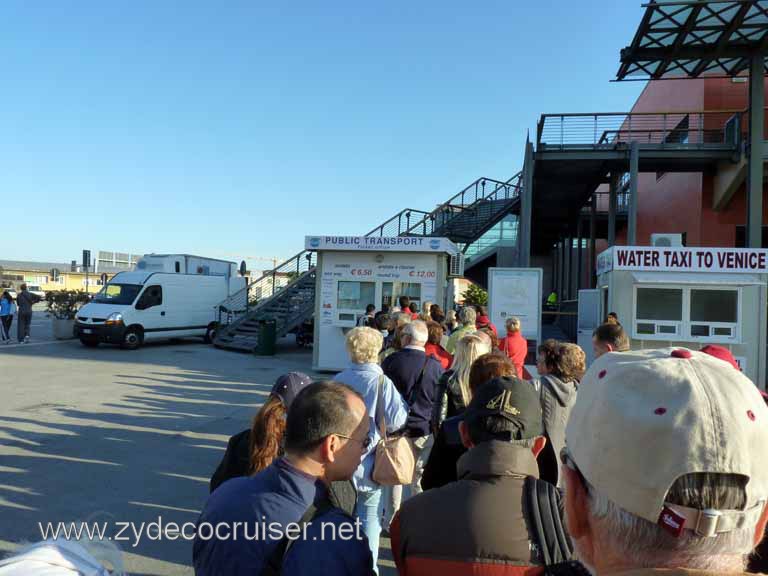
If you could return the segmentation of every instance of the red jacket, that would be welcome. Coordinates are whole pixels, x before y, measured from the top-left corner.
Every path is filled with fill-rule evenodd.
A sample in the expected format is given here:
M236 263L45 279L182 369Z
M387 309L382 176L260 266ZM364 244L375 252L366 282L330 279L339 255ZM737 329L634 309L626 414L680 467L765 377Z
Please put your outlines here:
M522 337L521 332L515 332L508 335L499 341L499 349L506 354L514 365L519 378L523 378L523 367L528 350L528 344L526 339Z
M440 362L444 370L447 370L450 366L453 360L452 355L446 351L443 347L438 344L427 343L425 346L425 351L427 355L433 357Z

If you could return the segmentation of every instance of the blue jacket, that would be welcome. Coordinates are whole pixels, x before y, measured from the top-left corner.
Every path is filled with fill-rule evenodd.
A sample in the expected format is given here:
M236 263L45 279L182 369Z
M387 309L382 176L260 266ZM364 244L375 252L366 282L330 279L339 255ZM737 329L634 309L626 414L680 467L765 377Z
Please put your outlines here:
M281 576L368 576L373 574L373 557L360 521L353 520L339 509L334 509L317 517L307 529L306 539L299 539L292 543L284 557Z
M296 469L284 459L280 459L255 476L234 478L224 483L211 494L198 521L198 528L203 523L209 523L215 528L220 523L225 523L227 532L238 537L202 539L198 533L193 545L193 563L196 576L253 576L259 574L280 540L269 526L276 522L281 531L290 523L298 522L311 504L325 498L327 491L323 482ZM349 562L359 562L368 546L366 540L335 541L332 546L329 541L313 543L308 530L309 542L294 541L286 557L315 559L327 566L339 566L340 573L329 567L329 574L346 574L344 566ZM354 522L341 512L333 510L319 518L323 521L339 521ZM234 528L236 522L243 523L238 530ZM208 536L206 527L202 535ZM322 552L323 547L332 549ZM222 530L221 536L228 535Z
M424 351L410 348L406 348L388 356L382 364L383 371L394 382L395 386L409 404L410 410L407 423L410 437L418 437L430 435L430 425L434 403L436 399L437 384L443 372L441 364L432 357L427 357ZM424 375L417 389L416 384L423 368Z
M375 457L375 448L380 438L379 432L375 422L377 403L377 389L379 380L384 374L380 366L374 363L357 364L353 362L348 368L335 376L333 380L349 385L362 395L367 409L370 421L369 434L372 440L369 450L363 458L353 478L359 491L364 492L380 488L379 484L374 482L371 478ZM384 375L383 383L384 415L388 432L393 432L402 428L406 423L408 415L408 406L389 378Z
M8 300L4 298L0 298L0 316L6 316L11 313L12 303Z

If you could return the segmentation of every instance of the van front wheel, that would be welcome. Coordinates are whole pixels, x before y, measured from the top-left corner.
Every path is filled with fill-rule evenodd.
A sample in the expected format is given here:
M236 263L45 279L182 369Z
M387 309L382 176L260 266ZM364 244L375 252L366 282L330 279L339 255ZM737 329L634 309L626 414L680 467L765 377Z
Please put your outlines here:
M204 338L204 342L207 344L212 344L216 336L218 326L214 323L209 325L206 331Z
M142 335L140 330L136 328L129 328L125 333L123 339L122 347L125 349L132 350L138 349L142 344L143 340Z

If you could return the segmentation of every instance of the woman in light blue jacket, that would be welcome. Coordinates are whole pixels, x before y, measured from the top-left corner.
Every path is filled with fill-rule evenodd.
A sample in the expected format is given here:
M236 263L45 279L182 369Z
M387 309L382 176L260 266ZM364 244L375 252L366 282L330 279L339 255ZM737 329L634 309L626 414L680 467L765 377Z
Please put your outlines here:
M348 368L335 376L334 380L349 385L361 394L365 402L370 421L369 436L372 440L369 450L364 456L354 475L354 480L358 490L358 501L356 511L368 539L375 565L378 558L379 539L381 530L382 502L382 486L372 480L371 476L375 458L375 448L380 439L379 431L375 421L380 385L382 389L383 412L388 432L394 432L402 428L406 423L408 412L408 406L389 378L385 376L377 361L383 342L383 337L379 331L366 327L358 327L351 330L346 337L346 347L352 362Z
M0 340L7 344L10 344L10 333L15 307L13 299L8 291L4 291L0 299Z

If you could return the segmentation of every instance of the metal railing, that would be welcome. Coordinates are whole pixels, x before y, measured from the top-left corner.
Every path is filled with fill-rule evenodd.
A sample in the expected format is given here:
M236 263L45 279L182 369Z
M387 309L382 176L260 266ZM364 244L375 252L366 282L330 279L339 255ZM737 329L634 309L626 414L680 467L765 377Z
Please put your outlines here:
M511 200L519 196L522 176L522 172L519 172L505 182L484 178L479 179L428 214L406 231L405 235L422 236L431 236L442 230L446 230L449 224L460 215L469 211L477 211L483 201L488 202L504 200ZM485 223L477 222L478 227L482 228Z
M568 149L611 149L628 145L635 140L642 145L654 145L661 148L680 149L721 148L735 148L739 146L743 130L742 112L737 110L720 111L675 112L655 113L603 113L543 114L537 125L537 150Z
M405 209L364 235L371 236L429 235L436 230L436 226L442 226L454 215L483 199L489 200L510 199L518 195L521 172L505 182L481 177L431 212L413 209ZM305 273L311 270L316 262L313 252L303 250L253 281L217 306L220 324L228 324L247 312L265 298L271 298Z

